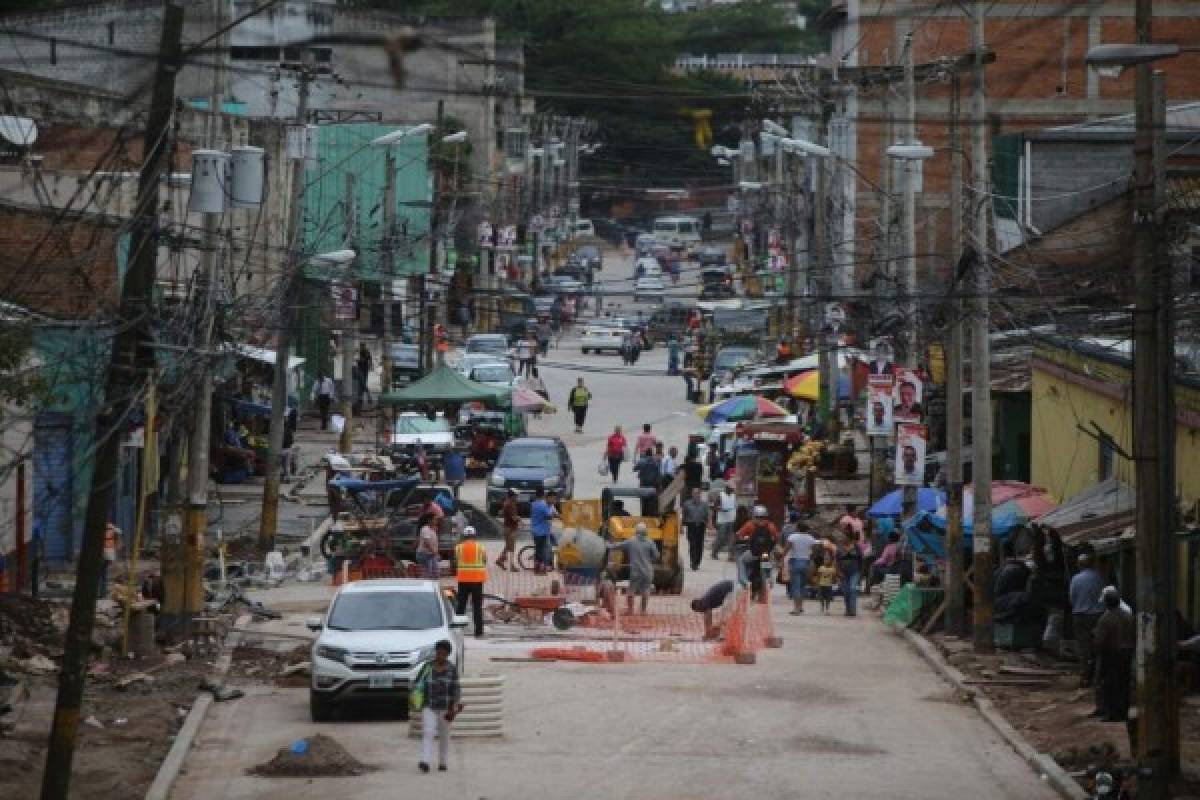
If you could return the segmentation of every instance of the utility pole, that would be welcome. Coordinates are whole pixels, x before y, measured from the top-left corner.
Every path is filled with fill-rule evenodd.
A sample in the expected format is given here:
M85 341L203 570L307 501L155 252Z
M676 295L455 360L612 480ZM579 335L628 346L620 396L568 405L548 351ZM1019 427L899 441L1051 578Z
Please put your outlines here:
M353 449L353 422L356 388L354 380L354 364L357 353L356 331L357 323L357 313L352 319L342 320L341 348L342 362L342 413L344 420L342 431L339 437L339 453L350 453ZM356 220L355 175L348 171L344 176L344 240L346 248L353 248L356 240Z
M211 433L213 374L209 353L215 324L215 302L221 214L205 213L203 221L203 237L200 263L195 286L196 307L201 311L197 343L199 352L196 396L188 445L187 502L181 541L177 546L164 542L163 565L164 593L162 615L165 629L188 634L192 619L203 610L203 573L208 522L207 503ZM218 36L215 41L218 48L213 68L205 146L212 150L220 149L222 134L220 110L223 104L225 48L221 46L224 36ZM223 28L225 2L213 0L213 31Z
M129 402L138 402L144 377L154 363L148 343L158 247L159 188L164 170L169 168L170 126L175 103L175 77L180 67L184 8L169 3L165 4L159 54L144 138L144 158L139 177L138 199L132 231L131 262L122 286L118 318L114 320L111 356L106 370L104 405L97 414L95 428L97 443L85 520L85 532L80 553L53 718L41 788L41 800L65 800L69 797L73 757L78 731L102 565L105 533L118 466L122 422Z
M906 328L905 365L911 368L917 367L918 325L916 295L916 192L914 171L918 167L915 159L904 158L900 162L904 170L903 195L902 251L901 255L903 296L904 296L903 312ZM906 145L916 145L916 100L914 54L915 43L910 32L905 39L903 67L905 99L904 136Z
M962 384L963 376L963 305L957 281L951 287L950 317L946 339L947 468L948 472L948 492L946 538L947 562L945 629L948 634L958 636L965 630L965 611L963 533L962 518L963 470L962 462L963 424ZM950 203L952 268L957 271L959 261L963 256L963 201L962 146L959 120L960 78L956 68L951 74L949 153L951 161L951 190Z
M1138 630L1136 652L1137 717L1136 758L1139 767L1138 796L1150 800L1164 800L1170 796L1169 783L1179 766L1179 701L1175 675L1175 584L1177 571L1174 557L1176 521L1175 477L1174 338L1172 314L1173 298L1170 265L1163 248L1166 99L1164 74L1144 62L1136 67L1135 99L1133 268L1135 285L1133 383L1133 441L1136 483L1136 613ZM1149 0L1137 0L1135 11L1136 44L1152 43L1153 3Z
M836 333L828 333L825 305L829 301L832 279L829 254L828 175L824 159L816 159L816 189L813 213L813 262L821 290L811 306L815 324L810 328L817 333L815 338L818 349L819 392L827 407L826 438L831 438L834 432L838 404L837 389L837 354L830 354L831 336L836 338ZM818 121L816 134L823 145L827 140L827 112L823 109Z
M283 286L273 379L271 413L266 474L260 518L259 548L264 554L273 550L277 527L280 484L280 462L287 405L288 382L287 371L290 354L292 329L295 324L295 310L300 282L303 210L302 203L307 162L302 155L293 161L292 168L287 236L287 247L281 280ZM307 117L310 83L312 79L312 52L306 45L303 49L296 115L296 124L303 127Z
M385 181L384 192L382 257L383 279L381 286L383 329L381 343L381 365L382 373L380 391L381 396L392 389L392 367L391 352L392 330L392 292L394 284L395 249L396 164L393 149L390 145L385 152ZM391 444L392 413L390 405L377 411L379 427L384 447Z
M444 109L444 101L438 100L435 128L429 140L430 151L429 156L432 190L430 206L428 272L428 276L436 276L438 269L438 254L440 183L441 172L440 153L436 154L431 149L439 144L443 135ZM418 280L420 295L420 320L421 362L427 372L434 368L434 351L433 332L437 310L428 297L429 277L422 275Z
M986 146L985 26L986 4L980 0L973 2L972 43L974 58L972 65L972 212L974 260L974 295L972 299L971 371L973 395L972 401L973 545L973 644L976 652L986 653L994 651L992 604L992 576L993 572L991 476L992 472L992 419L990 373L990 318L989 309L990 279L988 261L988 218L991 205L988 199L988 162Z

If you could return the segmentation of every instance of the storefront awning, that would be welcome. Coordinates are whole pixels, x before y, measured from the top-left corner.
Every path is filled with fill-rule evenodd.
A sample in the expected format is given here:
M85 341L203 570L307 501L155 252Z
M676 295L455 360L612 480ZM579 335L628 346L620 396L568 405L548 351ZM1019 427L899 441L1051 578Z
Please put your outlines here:
M274 366L276 358L275 351L244 344L230 343L225 346L225 350L234 356L248 359ZM288 359L288 369L293 370L304 364L306 359L292 356Z

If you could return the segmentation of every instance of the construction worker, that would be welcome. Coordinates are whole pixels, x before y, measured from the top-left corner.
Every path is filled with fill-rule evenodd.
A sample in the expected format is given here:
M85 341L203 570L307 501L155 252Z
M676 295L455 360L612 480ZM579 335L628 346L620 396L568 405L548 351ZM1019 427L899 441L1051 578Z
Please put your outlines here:
M483 589L487 578L486 551L484 547L476 538L476 529L468 525L463 530L461 543L456 546L457 612L460 616L465 613L468 597L470 597L476 638L483 637Z

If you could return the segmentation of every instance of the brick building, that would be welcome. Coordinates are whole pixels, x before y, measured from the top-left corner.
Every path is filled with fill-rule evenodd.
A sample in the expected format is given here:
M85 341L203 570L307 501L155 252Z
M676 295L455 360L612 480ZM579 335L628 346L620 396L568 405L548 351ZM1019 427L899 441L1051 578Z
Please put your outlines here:
M1014 196L1019 189L994 176L1024 173L1024 153L998 137L1131 112L1134 81L1131 71L1116 79L1101 76L1084 65L1086 51L1097 44L1133 41L1134 0L1100 0L1065 3L1001 2L986 4L985 40L996 60L986 68L987 120L994 193ZM847 68L839 90L829 130L841 134L833 142L838 153L853 161L861 174L882 187L889 184L883 152L889 143L901 141L903 94L899 70L889 71L896 83L876 81L866 86L860 76L883 71L875 68L901 64L906 38L911 32L916 65L930 64L970 52L971 21L963 10L973 6L939 0L837 0L820 22L832 32L831 61ZM955 258L949 251L949 157L946 151L950 121L951 80L948 70L931 68L917 85L916 114L918 138L937 152L925 165L917 218L918 272L921 282L938 285ZM860 178L846 194L841 230L855 249L847 263L853 264L858 284L870 278L882 249L879 192ZM1200 44L1200 19L1194 2L1156 2L1154 36L1157 41ZM1159 63L1166 73L1169 102L1174 105L1200 98L1200 53L1187 53ZM970 158L970 71L960 74L963 147ZM1004 215L995 226L1000 239L1017 235L1020 221ZM1003 215L1011 203L997 203Z

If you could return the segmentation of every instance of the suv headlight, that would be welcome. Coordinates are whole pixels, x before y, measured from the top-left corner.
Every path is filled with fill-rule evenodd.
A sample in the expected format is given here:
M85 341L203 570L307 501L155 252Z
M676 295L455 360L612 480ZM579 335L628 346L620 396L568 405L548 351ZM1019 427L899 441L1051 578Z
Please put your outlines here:
M558 486L560 482L558 477L549 477L543 480L543 484L545 488L554 488Z
M490 485L497 487L505 487L505 478L500 474L493 471L488 481Z
M320 657L339 662L343 664L347 653L346 649L333 647L322 645L318 645L316 654Z

